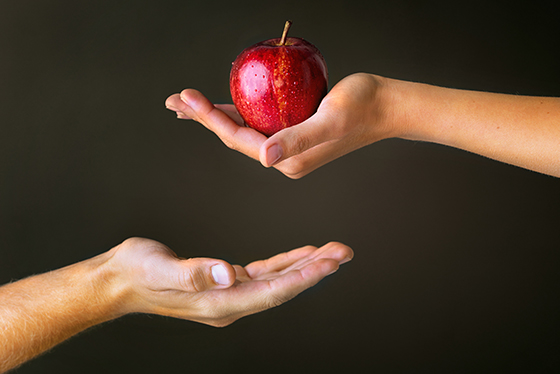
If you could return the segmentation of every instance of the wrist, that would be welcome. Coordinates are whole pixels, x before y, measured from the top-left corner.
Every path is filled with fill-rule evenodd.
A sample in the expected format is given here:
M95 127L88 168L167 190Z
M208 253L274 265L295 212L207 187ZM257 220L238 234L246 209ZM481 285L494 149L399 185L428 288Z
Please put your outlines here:
M394 137L408 140L432 142L443 144L452 145L449 138L450 134L446 132L446 127L441 124L453 120L456 108L457 90L448 89L427 84L391 79L387 79L387 101L389 106L387 118L393 125ZM448 116L444 121L443 115Z
M371 101L368 106L370 109L370 133L369 137L371 143L379 140L393 138L407 138L410 134L410 128L409 123L410 111L413 106L413 83L384 77L367 73L367 77L373 90Z
M98 312L99 322L111 320L122 316L130 312L127 306L127 301L130 297L130 287L123 281L121 272L112 259L115 253L115 249L111 250L91 259L81 263L88 275L87 277L91 287L96 291L92 292L96 295L93 305Z
M399 138L413 140L417 135L414 128L411 124L411 119L415 106L414 83L388 78L381 78L383 83L382 97L384 117L383 115L384 126L389 129L387 138Z

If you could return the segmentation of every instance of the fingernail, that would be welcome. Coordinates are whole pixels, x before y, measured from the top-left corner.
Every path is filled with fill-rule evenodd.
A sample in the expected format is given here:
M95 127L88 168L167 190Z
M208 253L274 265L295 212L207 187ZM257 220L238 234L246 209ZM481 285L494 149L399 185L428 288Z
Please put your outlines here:
M346 258L342 260L339 264L341 265L346 263L352 260L352 258L350 257L346 257Z
M277 144L275 144L268 148L267 152L266 161L267 159L267 164L271 166L277 163L283 155L283 151L281 147Z
M211 269L213 278L215 282L216 283L220 285L226 285L229 283L228 279L228 275L227 271L223 265L213 265Z

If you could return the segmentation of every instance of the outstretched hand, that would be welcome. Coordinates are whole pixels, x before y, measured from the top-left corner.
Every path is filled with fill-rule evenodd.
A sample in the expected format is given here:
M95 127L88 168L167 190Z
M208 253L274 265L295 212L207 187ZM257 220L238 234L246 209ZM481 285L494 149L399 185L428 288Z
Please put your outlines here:
M135 312L152 313L190 320L216 326L227 326L242 317L277 306L291 299L338 269L339 265L348 261L354 256L352 250L343 244L332 242L319 248L308 246L277 255L268 259L253 262L244 267L233 265L221 260L205 258L179 259L173 251L161 243L149 239L133 238L127 240L112 250L113 254L111 259L129 290L123 306L125 313Z
M132 313L150 313L180 318L216 326L226 326L240 318L284 303L338 269L339 265L351 259L353 255L351 248L339 243L330 243L320 248L307 246L241 267L218 259L204 258L180 259L165 245L149 239L131 238L110 250L90 259L59 269L26 278L0 287L0 319L3 323L0 338L0 373L15 367L89 327Z
M280 131L269 138L253 129L245 127L242 119L233 105L221 104L214 105L201 93L193 89L187 89L168 98L166 102L167 108L176 112L180 119L193 119L215 133L227 146L261 162L266 167L274 167L290 178L300 178L323 165L352 151L379 140L391 137L392 130L388 124L386 109L379 93L384 87L382 78L368 74L358 73L347 77L334 86L321 103L316 113L307 120L297 125Z

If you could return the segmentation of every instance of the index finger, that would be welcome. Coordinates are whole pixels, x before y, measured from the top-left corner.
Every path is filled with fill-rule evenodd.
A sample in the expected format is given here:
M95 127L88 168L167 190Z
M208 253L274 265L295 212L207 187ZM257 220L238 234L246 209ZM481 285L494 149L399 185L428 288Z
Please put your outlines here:
M187 89L181 92L180 97L182 101L190 110L187 114L213 132L220 138L225 145L246 155L258 160L260 146L267 140L266 136L251 128L239 126L230 116L211 103L203 94L196 90L192 89Z

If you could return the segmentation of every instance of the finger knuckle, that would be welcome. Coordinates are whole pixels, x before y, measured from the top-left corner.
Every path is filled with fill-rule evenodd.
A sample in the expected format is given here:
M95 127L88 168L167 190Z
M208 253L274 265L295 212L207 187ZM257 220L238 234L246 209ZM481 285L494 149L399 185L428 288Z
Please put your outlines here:
M223 319L216 320L211 322L210 325L217 328L223 328L228 326L235 322L238 319L234 318L221 318Z
M273 293L268 296L267 303L269 308L276 307L281 305L287 301L284 297L281 296Z
M293 150L294 154L298 154L302 153L311 147L311 142L308 137L298 137L294 139L293 146Z
M131 237L129 238L128 238L121 243L121 246L125 247L129 247L133 248L141 246L146 242L146 239L138 237Z
M200 292L206 289L206 282L205 275L200 269L196 268L192 269L192 268L181 273L179 281L180 285L186 289L191 290L195 292Z
M287 176L292 179L297 179L301 178L305 174L303 173L307 166L305 161L298 157L293 157L284 161L282 167L282 172Z
M310 173L306 171L295 174L287 175L290 179L295 180L297 180L302 178L308 174Z
M227 138L221 138L222 142L230 149L235 150L237 150L238 147L237 147L236 143L231 140Z

